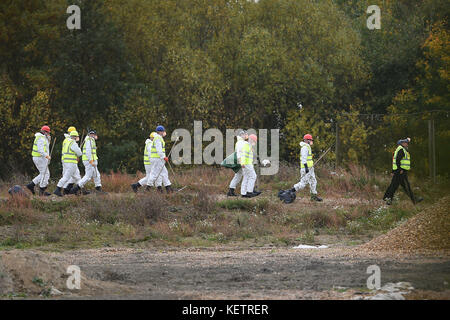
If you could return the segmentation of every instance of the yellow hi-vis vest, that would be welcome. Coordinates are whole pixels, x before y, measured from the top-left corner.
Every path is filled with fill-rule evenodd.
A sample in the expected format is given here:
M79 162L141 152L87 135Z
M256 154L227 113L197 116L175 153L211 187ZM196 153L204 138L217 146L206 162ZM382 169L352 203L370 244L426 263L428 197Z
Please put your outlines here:
M393 170L398 170L396 162L397 155L399 150L403 149L405 156L401 159L400 163L400 167L405 170L410 170L410 156L409 152L402 146L400 144L395 151L393 157Z
M89 160L86 153L86 144L89 143L90 143L91 147L91 155L92 159L90 160L98 160L98 157L96 151L96 144L95 139L91 137L87 137L85 140L83 147L82 160L85 161L89 161Z
M63 140L62 147L61 155L61 159L63 162L64 152L65 144L68 143L69 143L73 140L69 137L67 137Z
M306 145L308 149L307 163L306 163L309 169L310 168L313 166L313 159L311 147L308 143L308 145ZM303 168L305 167L303 163L301 163L301 168ZM300 163L301 161L301 154L300 156Z
M253 164L253 151L251 146L250 143L246 142L243 146L242 151L241 161L241 165L248 165Z
M75 152L71 150L71 147L74 142L75 144L75 141L69 138L66 138L63 142L62 158L62 162L65 163L77 163L77 156Z
M39 139L44 138L46 138L43 136L37 136L34 141L32 151L32 157L42 157L42 155L38 152L38 148L37 143ZM47 144L44 143L44 150L47 154L48 153L47 148Z
M144 160L144 165L149 165L151 164L148 152L148 145L153 143L154 142L150 140L150 141L145 144L144 151L143 162Z
M150 158L160 158L160 156L159 156L155 146L155 142L158 140L161 140L162 146L162 152L166 153L165 152L165 143L163 138L158 134L154 136L153 142L151 148L151 153Z

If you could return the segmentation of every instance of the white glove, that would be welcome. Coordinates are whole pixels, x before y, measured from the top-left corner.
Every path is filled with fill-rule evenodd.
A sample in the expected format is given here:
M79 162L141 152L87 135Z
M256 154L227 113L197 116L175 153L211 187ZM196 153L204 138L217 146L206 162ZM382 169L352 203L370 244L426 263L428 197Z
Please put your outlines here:
M270 162L268 159L263 159L265 160L261 160L263 161L261 162L263 166L266 166L271 163Z

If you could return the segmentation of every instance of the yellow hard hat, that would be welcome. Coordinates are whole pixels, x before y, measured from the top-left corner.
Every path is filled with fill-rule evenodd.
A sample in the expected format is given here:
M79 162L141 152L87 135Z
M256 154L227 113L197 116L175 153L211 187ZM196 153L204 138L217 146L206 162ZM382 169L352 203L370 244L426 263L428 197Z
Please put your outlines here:
M79 135L77 131L75 130L70 132L70 136L73 136L78 137Z
M152 132L150 135L150 138L152 138L152 140L157 133L156 132Z
M72 131L76 131L76 128L73 126L72 126L68 128L67 132L71 133Z

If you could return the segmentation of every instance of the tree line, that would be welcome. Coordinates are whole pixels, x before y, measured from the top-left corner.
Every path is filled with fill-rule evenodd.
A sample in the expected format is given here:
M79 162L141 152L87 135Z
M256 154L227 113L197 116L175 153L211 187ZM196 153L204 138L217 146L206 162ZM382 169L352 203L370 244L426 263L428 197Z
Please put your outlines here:
M281 129L280 154L283 161L298 162L300 139L307 132L315 137L314 153L320 153L335 141L336 129L339 129L342 164L359 163L377 170L389 170L392 152L398 139L408 136L412 139L413 166L417 174L426 175L428 171L426 120L435 117L438 146L438 174L450 174L450 128L447 114L427 113L432 110L449 110L449 62L448 3L443 0L386 0L378 4L381 10L381 30L369 30L366 25L368 7L373 0L261 0L257 2L244 0L107 0L103 1L57 0L5 0L0 3L0 133L0 179L14 172L31 173L34 169L30 155L33 136L43 124L49 124L58 139L54 157L60 153L63 132L72 124L81 132L94 127L99 135L100 170L142 171L142 152L144 140L157 124L163 124L169 132L176 128L193 129L193 120L203 120L203 128L254 128ZM74 4L81 8L81 30L69 30L66 25L67 7ZM327 155L328 161L334 161L335 153ZM374 118L364 114L380 114ZM56 163L52 170L61 170Z

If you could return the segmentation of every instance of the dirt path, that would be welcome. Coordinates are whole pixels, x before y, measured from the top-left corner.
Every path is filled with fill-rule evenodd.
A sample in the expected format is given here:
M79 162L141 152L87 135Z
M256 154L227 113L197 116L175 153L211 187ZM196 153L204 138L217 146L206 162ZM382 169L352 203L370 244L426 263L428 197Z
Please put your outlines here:
M392 257L355 255L352 250L342 249L316 249L308 250L292 249L218 250L183 250L167 251L106 248L51 254L52 258L64 264L77 264L88 278L117 284L129 287L131 292L125 295L118 292L94 296L95 298L174 299L351 299L355 294L367 292L366 283L368 276L366 272L368 266L375 264L381 268L381 284L392 282L410 282L416 290L425 290L444 293L444 297L449 298L450 266L450 257L443 258L431 257Z

